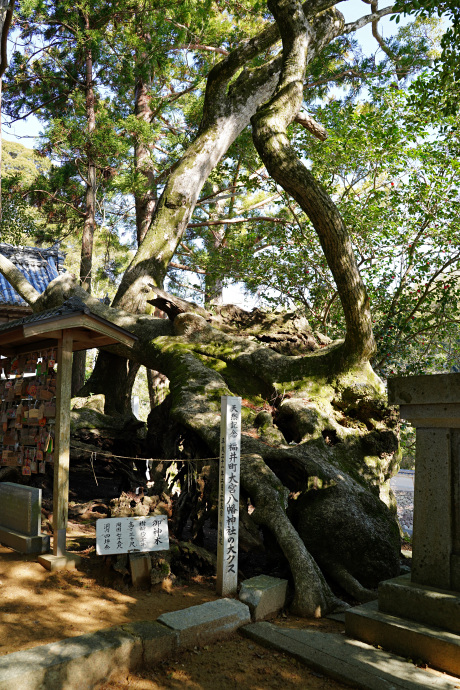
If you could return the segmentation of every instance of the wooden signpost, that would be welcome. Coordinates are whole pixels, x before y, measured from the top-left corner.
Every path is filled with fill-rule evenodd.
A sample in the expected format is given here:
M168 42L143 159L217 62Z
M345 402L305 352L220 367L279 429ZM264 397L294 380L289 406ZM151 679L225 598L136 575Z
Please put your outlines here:
M216 591L222 596L227 596L237 592L238 565L239 500L240 486L241 413L241 397L222 396L221 401L221 428L220 451L218 508L218 538Z

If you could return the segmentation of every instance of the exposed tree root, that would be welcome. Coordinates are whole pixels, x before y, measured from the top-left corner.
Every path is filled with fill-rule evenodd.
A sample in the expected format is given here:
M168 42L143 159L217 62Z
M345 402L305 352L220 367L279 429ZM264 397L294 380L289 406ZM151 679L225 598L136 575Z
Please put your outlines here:
M255 507L252 517L259 525L265 525L272 531L289 562L295 583L295 596L291 609L297 614L308 617L320 617L332 611L347 608L345 604L332 593L321 571L309 553L286 514L288 491L265 463L262 457L257 455L244 455L241 459L241 484L251 497Z

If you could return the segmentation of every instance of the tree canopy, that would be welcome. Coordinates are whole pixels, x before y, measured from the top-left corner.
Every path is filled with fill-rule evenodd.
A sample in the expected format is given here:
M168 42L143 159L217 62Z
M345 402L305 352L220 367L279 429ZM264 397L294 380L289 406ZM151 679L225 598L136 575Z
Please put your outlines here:
M386 405L384 387L370 364L386 376L397 368L429 367L455 336L458 257L455 239L458 220L457 139L455 118L434 111L428 116L406 92L409 82L426 69L436 52L436 22L421 17L386 41L379 30L379 19L406 10L363 0L363 17L347 23L336 0L290 0L166 3L161 0L122 3L78 2L72 4L29 0L21 4L16 20L17 50L5 79L4 112L14 120L34 111L45 127L39 150L53 165L28 183L27 194L51 235L83 238L78 278L62 275L41 295L0 256L0 269L36 311L57 305L75 294L96 312L135 333L139 339L131 351L121 347L102 352L81 394L104 393L106 414L129 415L131 385L141 364L169 378L169 396L151 411L144 453L161 453L166 465L181 453L199 459L192 496L176 504L179 526L191 515L193 539L202 539L204 521L214 519L216 476L209 461L218 453L220 396L233 393L243 398L243 454L241 515L251 549L270 544L267 531L273 534L293 577L295 611L314 616L344 606L330 586L330 581L358 600L370 600L379 581L399 570L399 533L388 483L399 462L396 416ZM270 303L291 307L291 313L247 312L220 304L223 284L239 280ZM93 249L99 233L112 247L104 270L112 286L110 307L89 294L94 288ZM365 56L354 32L370 24L379 55ZM196 289L201 306L179 299ZM158 492L167 486L166 474L157 473ZM152 316L153 306L165 310L168 320ZM124 251L129 261L112 264Z

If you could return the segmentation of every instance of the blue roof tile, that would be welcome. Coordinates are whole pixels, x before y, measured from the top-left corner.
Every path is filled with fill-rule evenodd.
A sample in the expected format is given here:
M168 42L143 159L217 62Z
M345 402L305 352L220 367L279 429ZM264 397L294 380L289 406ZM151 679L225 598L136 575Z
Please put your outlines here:
M47 249L32 247L16 247L0 242L0 253L7 257L24 275L37 291L41 293L46 289L47 285L61 273L64 272L63 264L65 256L59 252L59 246L55 245ZM0 305L29 306L0 273Z

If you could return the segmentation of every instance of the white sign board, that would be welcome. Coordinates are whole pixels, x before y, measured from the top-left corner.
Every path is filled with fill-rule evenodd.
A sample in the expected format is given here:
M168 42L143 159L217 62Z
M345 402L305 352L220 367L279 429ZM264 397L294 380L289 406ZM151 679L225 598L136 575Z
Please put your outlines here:
M222 396L221 401L221 431L219 477L218 520L217 568L216 589L221 596L237 593L238 563L239 500L240 488L240 458L241 436L241 397Z
M169 538L167 516L151 516L147 517L112 518L96 520L96 551L98 555L104 555L165 550L169 549Z

